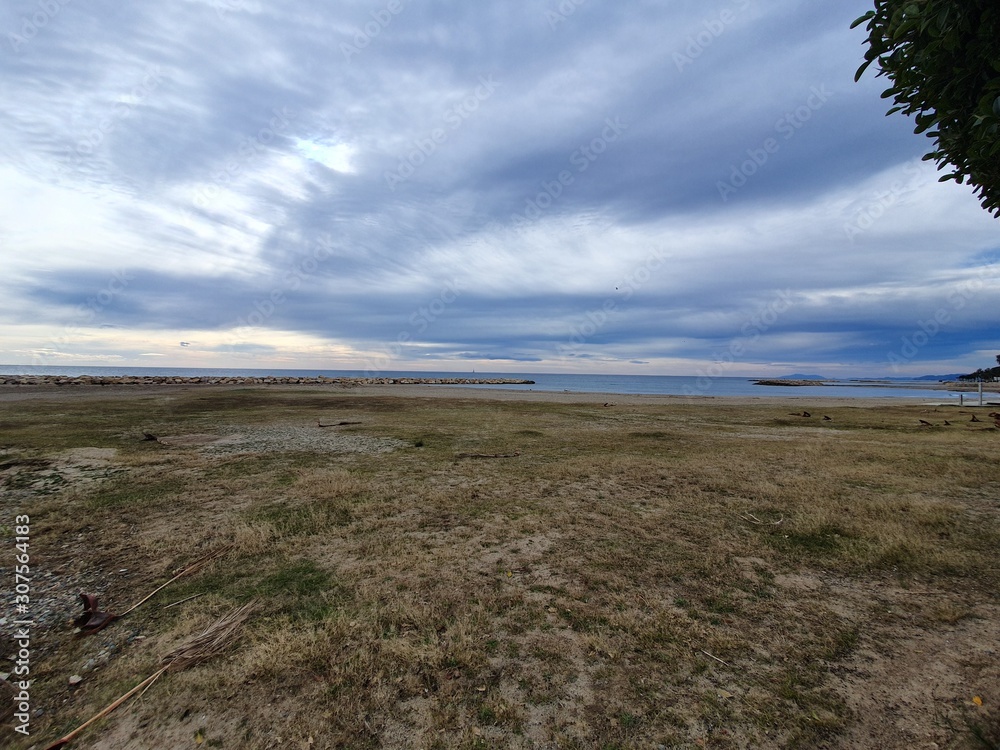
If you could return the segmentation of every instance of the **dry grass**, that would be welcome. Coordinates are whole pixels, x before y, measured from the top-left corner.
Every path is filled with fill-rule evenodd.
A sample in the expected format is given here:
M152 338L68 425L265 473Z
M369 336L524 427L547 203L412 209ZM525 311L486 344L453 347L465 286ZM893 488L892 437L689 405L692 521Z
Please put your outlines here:
M1000 432L974 429L957 410L935 415L928 407L830 408L831 422L793 417L785 406L724 403L629 406L331 394L311 390L230 388L75 402L70 396L0 405L5 431L3 517L31 512L33 560L40 571L85 566L103 583L102 601L126 603L221 543L234 545L226 557L176 584L97 637L75 641L61 625L38 635L35 733L56 737L142 677L160 653L202 621L259 596L265 603L236 655L171 677L171 690L149 696L85 734L81 747L181 747L199 738L214 747L647 747L907 747L935 741L942 747L984 747L997 732L1000 623L995 559L1000 539ZM213 454L199 441L174 446L140 441L142 429L177 436L312 426L318 419L361 423L337 428L344 435L401 441L393 453L289 449L279 441L253 453ZM115 448L118 455L105 476L86 482L51 480L65 451L81 447ZM112 645L104 666L84 672L83 664ZM170 610L158 606L195 594L203 595ZM920 428L918 418L940 424L947 417L953 427ZM74 692L65 681L74 672L86 678ZM461 454L506 455L510 458L460 458Z

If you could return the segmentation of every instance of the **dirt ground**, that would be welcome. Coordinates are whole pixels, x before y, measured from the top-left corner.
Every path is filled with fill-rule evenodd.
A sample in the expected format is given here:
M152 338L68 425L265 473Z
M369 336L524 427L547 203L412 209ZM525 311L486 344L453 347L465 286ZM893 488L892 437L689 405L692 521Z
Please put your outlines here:
M762 398L746 400L526 392L409 386L329 388L172 388L0 389L0 577L2 655L16 654L15 517L30 515L31 736L20 737L8 710L1 744L20 750L45 747L159 669L160 658L242 603L258 601L259 609L214 658L168 675L73 740L79 748L286 747L317 748L1000 748L1000 602L996 553L1000 539L1000 428L986 409L883 400ZM221 555L94 635L73 632L82 592L94 594L105 608L120 613L193 562L213 551ZM0 674L13 681L16 662L0 658Z

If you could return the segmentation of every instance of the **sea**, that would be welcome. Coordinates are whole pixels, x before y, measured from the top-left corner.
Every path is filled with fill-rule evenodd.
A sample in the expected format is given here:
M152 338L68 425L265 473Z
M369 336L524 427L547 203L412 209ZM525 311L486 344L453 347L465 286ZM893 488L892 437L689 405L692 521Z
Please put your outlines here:
M830 380L816 386L763 386L754 384L756 379L741 377L726 377L647 375L570 374L519 372L477 372L383 371L294 369L186 368L60 366L0 365L0 375L131 376L216 377L315 377L321 375L326 377L451 378L498 378L534 380L532 385L472 385L459 387L476 388L611 394L750 397L771 396L928 399L940 403L959 402L959 393L927 388L927 381L880 381L884 384L874 385L872 381ZM965 400L977 397L973 394L965 393Z

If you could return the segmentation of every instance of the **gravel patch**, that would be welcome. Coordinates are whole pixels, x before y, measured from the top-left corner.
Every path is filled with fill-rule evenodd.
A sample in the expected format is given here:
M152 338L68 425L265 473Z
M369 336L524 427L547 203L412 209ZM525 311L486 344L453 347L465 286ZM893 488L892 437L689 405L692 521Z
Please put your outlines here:
M410 446L402 440L336 432L336 428L304 427L284 427L278 426L253 428L233 427L234 433L200 449L204 452L215 455L248 453L309 452L382 454Z

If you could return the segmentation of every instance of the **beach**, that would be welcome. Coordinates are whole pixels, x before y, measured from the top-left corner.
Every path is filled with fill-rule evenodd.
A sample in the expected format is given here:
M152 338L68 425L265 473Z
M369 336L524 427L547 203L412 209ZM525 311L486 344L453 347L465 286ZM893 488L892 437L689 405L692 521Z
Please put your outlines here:
M913 400L758 396L741 398L565 393L427 385L178 385L0 386L0 475L6 544L0 574L13 581L15 517L30 518L31 738L13 735L12 748L42 747L83 722L158 669L160 658L236 607L256 600L258 608L219 656L163 679L77 738L78 747L516 747L969 747L998 727L1000 608L995 557L1000 539L1000 431L987 408ZM93 594L107 611L121 613L195 561L217 555L96 633L74 633L83 593ZM14 588L6 587L0 633L14 639Z

